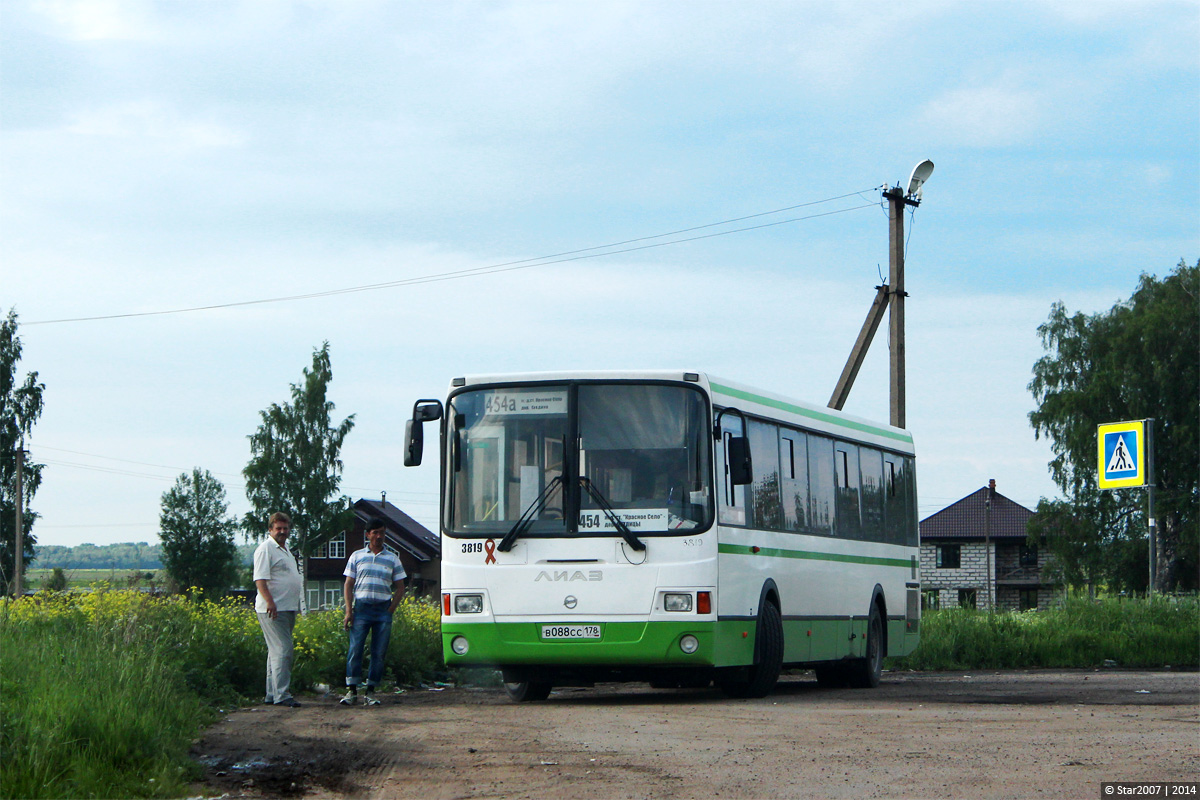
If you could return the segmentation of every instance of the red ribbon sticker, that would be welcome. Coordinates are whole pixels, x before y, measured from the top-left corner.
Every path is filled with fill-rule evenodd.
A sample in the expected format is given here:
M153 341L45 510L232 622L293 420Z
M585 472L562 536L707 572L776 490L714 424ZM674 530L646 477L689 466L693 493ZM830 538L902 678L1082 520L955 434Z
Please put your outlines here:
M485 541L485 547L486 555L485 564L492 564L497 562L494 554L496 547L495 541L492 538Z

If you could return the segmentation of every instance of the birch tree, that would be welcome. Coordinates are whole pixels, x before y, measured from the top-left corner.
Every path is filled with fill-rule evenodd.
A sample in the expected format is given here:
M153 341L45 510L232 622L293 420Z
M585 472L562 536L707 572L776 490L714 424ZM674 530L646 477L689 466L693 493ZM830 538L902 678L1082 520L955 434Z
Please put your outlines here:
M246 483L246 495L252 509L242 520L243 530L248 537L259 539L266 535L269 514L283 510L292 517L292 531L288 546L297 556L302 577L306 577L307 558L318 548L351 525L350 498L339 493L343 467L340 453L344 440L355 424L353 414L335 425L332 421L335 406L328 398L328 388L333 376L328 341L314 349L311 366L303 370L301 381L291 385L291 401L272 405L260 412L261 422L256 432L249 436L252 457L243 472ZM302 594L302 608L307 611L307 591Z

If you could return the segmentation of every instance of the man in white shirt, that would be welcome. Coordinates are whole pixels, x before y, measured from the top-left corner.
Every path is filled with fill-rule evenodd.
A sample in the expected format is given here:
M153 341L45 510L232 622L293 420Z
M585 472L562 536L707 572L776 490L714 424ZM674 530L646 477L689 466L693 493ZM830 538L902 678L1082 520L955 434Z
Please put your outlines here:
M293 697L289 689L294 650L293 631L300 604L303 585L296 558L286 547L291 525L290 517L284 512L275 512L270 518L268 536L256 549L253 560L253 578L258 592L254 606L268 648L265 703L294 707L301 705Z
M391 632L392 616L403 598L406 573L398 557L384 548L386 528L382 519L375 517L366 522L365 531L368 546L351 554L344 571L345 626L350 632L346 671L347 694L339 701L344 705L356 704L358 687L362 682L363 656L367 634L371 635L370 665L366 682L365 705L379 705L372 691L382 680Z

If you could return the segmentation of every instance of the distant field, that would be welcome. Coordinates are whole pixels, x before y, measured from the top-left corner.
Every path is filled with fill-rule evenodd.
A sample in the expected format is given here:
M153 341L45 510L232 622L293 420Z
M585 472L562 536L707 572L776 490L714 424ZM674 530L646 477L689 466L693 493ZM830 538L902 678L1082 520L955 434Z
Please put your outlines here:
M107 581L115 585L126 586L131 575L139 574L143 576L147 573L154 575L154 580L159 581L161 570L105 569L64 569L70 588L83 588L95 583ZM30 589L41 589L45 580L52 574L53 569L30 569L26 572L25 586Z

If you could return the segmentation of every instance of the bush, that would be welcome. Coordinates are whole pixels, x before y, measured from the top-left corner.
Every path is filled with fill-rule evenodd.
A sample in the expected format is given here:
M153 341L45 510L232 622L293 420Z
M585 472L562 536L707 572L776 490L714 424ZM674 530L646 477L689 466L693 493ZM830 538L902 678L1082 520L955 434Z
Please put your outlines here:
M386 658L385 679L399 685L415 685L429 678L442 669L440 629L440 608L429 600L405 596L394 617L392 633ZM343 625L344 611L340 608L310 613L298 620L295 632L296 660L293 675L293 688L299 690L310 689L318 683L340 686L344 684L348 634Z

